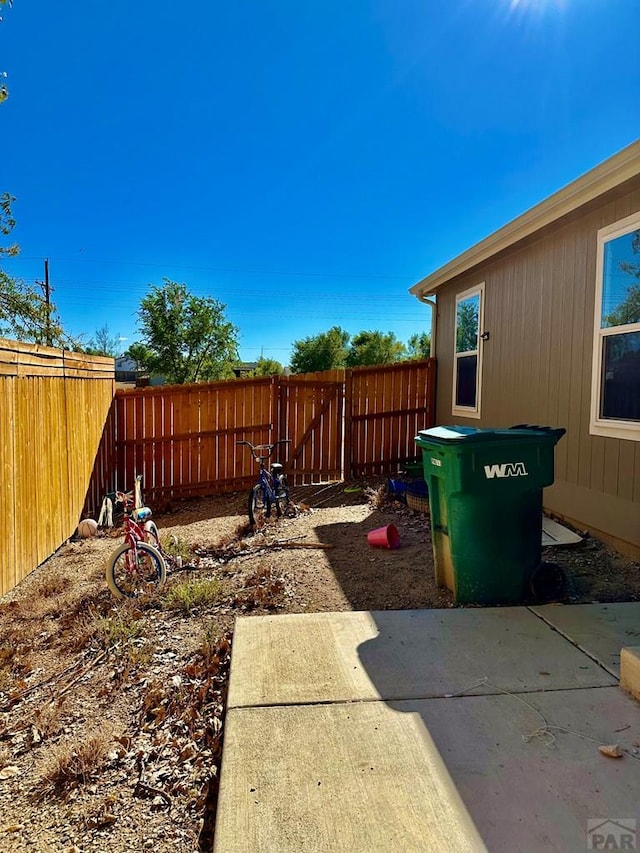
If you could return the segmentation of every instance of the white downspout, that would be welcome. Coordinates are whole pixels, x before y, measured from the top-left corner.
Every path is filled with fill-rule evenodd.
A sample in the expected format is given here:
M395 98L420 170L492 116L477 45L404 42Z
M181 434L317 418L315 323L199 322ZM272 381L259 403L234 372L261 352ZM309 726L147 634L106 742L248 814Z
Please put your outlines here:
M432 310L431 313L431 338L430 357L436 357L436 337L437 315L437 304L435 300L429 298L422 293L415 294L419 301L430 306Z

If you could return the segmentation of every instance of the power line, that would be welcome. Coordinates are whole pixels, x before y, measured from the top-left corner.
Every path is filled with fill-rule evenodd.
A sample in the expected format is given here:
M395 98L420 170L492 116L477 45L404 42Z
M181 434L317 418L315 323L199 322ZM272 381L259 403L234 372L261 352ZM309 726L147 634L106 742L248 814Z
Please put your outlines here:
M136 282L113 282L106 280L73 279L56 277L56 283L75 287L109 287L111 290L121 292L131 291L144 292L149 286ZM363 299L362 295L356 295L337 293L319 294L314 292L312 296L313 300L348 300L361 303ZM245 297L252 300L256 300L256 294L237 289L224 287L220 288L213 288L216 294L227 294L239 297ZM366 299L375 301L407 299L405 294L372 294L366 293ZM287 288L286 292L282 293L288 298L298 298L307 300L311 297L309 291L293 291Z
M387 306L402 310L401 305L414 306L414 301L407 295L366 294L366 297L356 295L334 294L314 294L312 296L315 314L320 317L324 311L338 307L339 311L360 308L364 302L369 310L366 315L358 312L357 316L341 313L340 317L345 319L394 320L409 320L404 313L389 313ZM88 295L96 300L104 298L104 291L95 292L97 287L108 288L112 294L127 294L136 299L147 290L144 285L120 283L114 284L102 280L84 281L62 278L55 278L59 289L61 284L73 290L73 294L59 294L59 303L70 297L75 298L77 289L94 291ZM287 302L304 301L306 306L298 308L289 304L287 311L272 305L271 313L277 312L278 316L296 317L309 315L309 304L310 296L308 291L292 291L286 290ZM236 301L255 303L256 295L245 291L230 290L223 288L216 291L216 295L233 296ZM240 316L253 316L256 310L246 311L231 309L231 313ZM261 307L261 314L270 313L269 305Z
M109 259L103 260L86 257L76 258L53 256L48 256L51 261L72 262L85 262L95 264L112 264L126 266L148 267L158 269L176 269L192 271L202 271L243 275L297 277L307 277L331 279L378 280L414 280L416 275L398 275L327 273L304 271L261 270L207 266L187 266L180 264L125 261ZM19 255L22 260L42 261L43 257Z

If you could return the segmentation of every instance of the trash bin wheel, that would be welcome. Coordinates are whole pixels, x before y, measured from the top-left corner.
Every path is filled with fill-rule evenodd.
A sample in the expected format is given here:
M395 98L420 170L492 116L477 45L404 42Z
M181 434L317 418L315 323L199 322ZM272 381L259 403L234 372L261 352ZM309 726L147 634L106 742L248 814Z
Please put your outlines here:
M546 602L561 599L566 595L566 575L563 569L558 565L552 562L543 562L532 571L529 580L529 587L532 595L537 601Z

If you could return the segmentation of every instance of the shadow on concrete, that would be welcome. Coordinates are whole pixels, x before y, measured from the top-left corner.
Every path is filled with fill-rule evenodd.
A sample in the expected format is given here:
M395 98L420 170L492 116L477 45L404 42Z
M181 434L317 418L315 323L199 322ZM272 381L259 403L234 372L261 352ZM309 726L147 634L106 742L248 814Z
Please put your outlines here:
M586 849L588 820L617 814L616 807L622 808L626 817L635 818L629 793L637 768L632 760L614 770L597 751L598 743L621 743L633 751L630 729L634 708L605 670L526 607L456 608L451 593L436 586L427 515L379 510L360 524L318 526L318 538L335 546L328 554L335 575L354 610L369 610L379 634L357 646L357 657L381 700L381 721L387 713L409 715L402 725L422 747L422 761L443 760L454 787L490 851L551 849L565 851ZM372 549L366 541L369 530L392 522L399 528L401 545L398 550ZM578 737L547 727L547 723L583 735Z
M358 645L357 656L387 709L397 714L412 715L405 725L422 733L425 755L431 758L435 747L483 840L490 851L535 850L579 851L586 848L588 821L620 814L635 820L637 811L631 795L638 764L630 759L623 766L604 761L597 744L617 743L634 755L633 727L637 712L635 705L616 685L610 674L526 607L511 607L405 613L372 613L379 635Z
M222 770L223 804L217 829L220 850L277 849L291 853L299 851L441 850L449 853L484 849L475 830L490 851L587 850L588 820L636 820L638 763L632 757L638 732L636 704L621 692L613 675L528 607L454 607L451 594L435 585L427 515L386 506L355 522L317 525L318 540L335 546L325 553L337 580L355 612L292 614L245 619L237 626L225 743L235 771ZM393 522L401 533L399 550L373 549L366 540L369 530ZM618 761L603 757L597 745L619 743L628 753ZM345 494L336 488L322 493L327 500L344 503ZM266 838L271 846L259 847L257 840Z

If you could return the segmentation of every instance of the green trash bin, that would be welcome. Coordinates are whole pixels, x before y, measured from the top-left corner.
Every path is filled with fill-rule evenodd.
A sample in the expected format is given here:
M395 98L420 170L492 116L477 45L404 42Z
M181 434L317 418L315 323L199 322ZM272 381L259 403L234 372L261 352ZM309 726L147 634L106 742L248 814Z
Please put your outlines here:
M542 514L542 490L554 480L554 447L566 430L546 427L522 426L506 429L481 429L457 426L443 426L421 431L414 440L422 450L424 476L428 486L436 582L454 592L455 602L491 605L522 602L529 579L541 562Z

